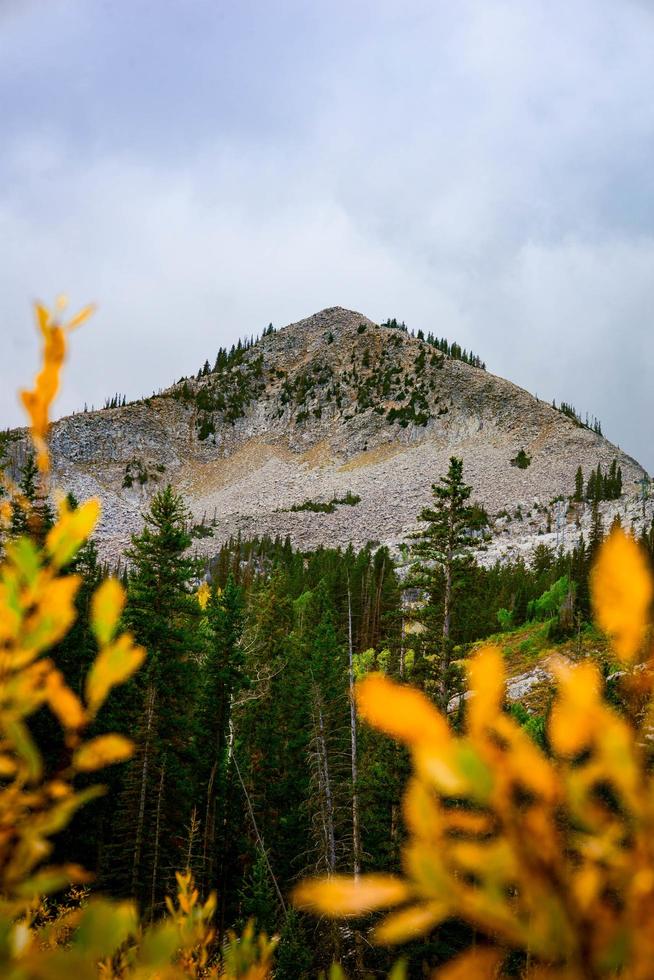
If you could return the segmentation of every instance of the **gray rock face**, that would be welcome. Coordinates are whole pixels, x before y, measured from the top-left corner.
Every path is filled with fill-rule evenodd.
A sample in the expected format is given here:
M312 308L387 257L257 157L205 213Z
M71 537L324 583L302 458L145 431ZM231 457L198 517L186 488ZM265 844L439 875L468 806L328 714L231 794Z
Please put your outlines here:
M97 543L106 559L115 560L142 522L142 513L155 490L167 481L184 494L196 522L211 524L212 536L197 538L197 552L211 554L229 535L288 535L299 548L375 541L398 547L415 524L417 512L429 501L431 485L446 471L450 455L463 457L465 479L474 487L474 497L494 519L494 536L479 556L487 562L512 550L527 554L538 542L552 543L554 532L546 533L554 498L571 495L577 465L587 474L600 463L605 471L615 458L622 468L626 497L612 509L623 509L628 520L641 521L635 482L644 475L640 465L600 436L507 381L447 356L400 330L377 325L359 313L332 307L265 337L216 372L172 386L161 395L119 408L75 415L56 422L51 433L55 485L82 498L98 494L104 507ZM308 500L325 503L350 492L362 499L355 506L335 505L332 514L289 510ZM568 513L564 519L569 545L589 522L587 513ZM510 462L522 448L532 462L523 470ZM12 445L17 463L25 445L20 433Z

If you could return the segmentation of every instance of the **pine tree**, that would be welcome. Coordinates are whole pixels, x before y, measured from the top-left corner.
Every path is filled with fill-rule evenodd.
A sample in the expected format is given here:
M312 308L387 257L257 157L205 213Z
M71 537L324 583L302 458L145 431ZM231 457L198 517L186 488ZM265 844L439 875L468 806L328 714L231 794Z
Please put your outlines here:
M198 627L200 608L192 589L198 574L198 562L185 554L192 540L187 530L190 516L181 497L169 485L153 498L142 533L132 537L132 543L126 554L131 564L125 622L148 652L147 664L136 676L138 691L132 706L131 730L137 732L138 750L124 778L123 847L128 851L128 889L151 913L170 886L173 872L184 865L182 851L195 799L197 768L196 743L199 673L198 660L205 642Z
M584 497L584 481L582 467L578 466L575 476L575 489L573 498L575 502L582 502Z
M216 888L224 878L228 844L224 834L228 788L232 775L230 769L229 733L233 699L236 692L247 683L244 673L244 656L241 644L241 635L243 627L243 592L230 573L223 591L214 583L206 610L208 631L207 649L202 668L203 678L200 728L203 741L200 787L204 803L202 842L202 869L201 882L206 893Z
M27 533L40 543L44 541L46 535L53 523L53 514L49 503L41 487L40 475L36 463L34 454L30 452L27 456L21 471L21 477L19 483L20 500L12 500L12 512L10 524L10 535L15 536Z
M591 521L591 526L588 551L589 559L591 566L604 538L604 527L598 501L596 498L593 502Z
M588 618L590 611L590 596L588 584L588 578L590 566L588 551L583 532L570 557L570 579L574 583L576 603L579 615L584 618Z
M602 472L601 464L599 462L596 471L595 490L593 499L598 502L606 498L605 478Z
M429 641L437 646L438 666L437 689L441 706L447 706L451 684L451 634L453 602L469 570L472 539L469 531L472 521L472 511L467 503L473 490L463 482L463 460L451 456L448 473L432 486L434 506L423 508L418 519L428 525L413 536L412 551L414 559L413 582L426 590L428 598L427 604L421 615ZM438 612L434 618L435 608Z
M617 486L618 482L617 475L617 460L613 459L606 478L605 495L607 499L614 499L618 496L617 491Z

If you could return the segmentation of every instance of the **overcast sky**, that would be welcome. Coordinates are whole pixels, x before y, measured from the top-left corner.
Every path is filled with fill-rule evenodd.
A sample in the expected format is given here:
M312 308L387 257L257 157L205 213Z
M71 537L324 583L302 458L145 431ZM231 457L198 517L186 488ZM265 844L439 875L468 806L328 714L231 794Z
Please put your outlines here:
M601 418L605 434L654 470L650 430L654 406L654 0L255 0L0 0L0 427L22 422L14 390L34 372L36 340L29 303L67 292L74 307L95 299L100 311L74 338L59 413L102 402L116 390L132 397L163 387L214 357L218 347L273 323L278 327L333 304L353 308L378 321L391 315L474 348L491 369L547 399L565 400Z

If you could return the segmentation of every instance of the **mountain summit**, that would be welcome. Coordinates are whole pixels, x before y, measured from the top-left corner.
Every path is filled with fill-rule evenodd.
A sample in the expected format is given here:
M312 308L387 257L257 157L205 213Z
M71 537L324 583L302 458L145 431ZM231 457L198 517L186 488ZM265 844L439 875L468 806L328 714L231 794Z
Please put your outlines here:
M104 506L98 544L106 556L115 559L140 523L150 495L166 481L184 494L195 519L198 552L210 554L230 535L289 535L297 546L364 544L369 541L398 545L415 525L417 512L429 501L431 485L446 471L450 455L463 457L465 479L474 487L474 499L487 511L496 534L488 557L503 546L520 549L521 541L565 532L553 525L556 499L572 495L578 466L586 479L599 463L605 473L614 461L621 468L624 487L633 495L644 470L637 463L577 418L543 402L517 386L484 370L479 361L454 347L412 335L394 321L381 326L355 311L332 307L274 332L270 327L258 341L218 352L213 368L208 362L196 377L181 380L158 395L118 407L76 414L58 421L51 429L55 484L81 498L99 494ZM25 451L25 432L13 432L10 446L16 465ZM582 525L577 513L570 534Z

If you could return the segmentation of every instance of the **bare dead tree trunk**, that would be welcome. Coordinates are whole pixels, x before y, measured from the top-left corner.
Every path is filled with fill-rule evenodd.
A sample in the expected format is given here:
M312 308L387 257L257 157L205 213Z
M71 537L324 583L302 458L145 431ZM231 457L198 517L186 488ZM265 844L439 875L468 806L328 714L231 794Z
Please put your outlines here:
M442 631L442 642L444 651L448 644L450 632L451 618L451 604L452 582L452 565L451 560L448 555L448 560L445 566L444 607Z
M335 872L336 862L336 853L334 823L334 806L329 771L323 712L317 696L316 699L316 706L318 725L318 743L320 764L322 772L322 782L325 802L324 813L324 818L326 830L327 866L330 873Z
M156 891L159 861L161 812L165 774L165 768L166 762L165 757L162 762L159 786L157 797L156 819L155 826L153 864L151 886L150 911L150 916L153 917L156 899Z
M139 799L139 807L135 837L132 870L132 895L136 896L138 892L138 885L142 854L148 772L150 760L151 741L154 717L154 708L156 696L155 688L151 683L148 688L146 700L146 728L141 775L141 783Z
M379 640L379 636L381 616L381 605L383 586L385 576L386 562L384 558L380 571L375 597L375 603L373 619L372 645L376 646Z
M207 799L205 811L205 824L203 838L202 862L203 894L207 891L213 875L215 833L215 805L214 786L218 763L216 760L212 767L207 786Z
M452 584L453 549L450 543L444 565L444 576L443 619L442 628L440 684L441 690L441 703L443 708L447 709L448 693L448 679L450 664L450 645L449 640L450 636L451 616Z
M351 589L348 574L348 659L349 681L351 753L352 797L353 871L355 879L359 878L361 870L361 844L359 818L357 725L354 689L354 668ZM355 930L354 936L357 973L362 973L363 967L363 961L362 938L359 930Z
M351 758L352 788L352 817L353 839L353 872L355 877L359 876L361 868L361 849L359 819L358 792L358 763L356 710L354 692L354 673L351 590L348 575L348 653L349 675L350 710Z
M225 796L222 807L222 818L220 852L217 873L220 886L218 897L219 905L218 946L221 947L225 931L225 921L227 902L227 897L224 885L227 856L227 828L233 788L231 773L232 762L235 762L234 753L235 730L232 718L233 700L233 695L230 695L227 723L227 749L224 774L224 786ZM214 836L215 837L216 805L214 792ZM211 860L211 866L213 870L213 854Z

